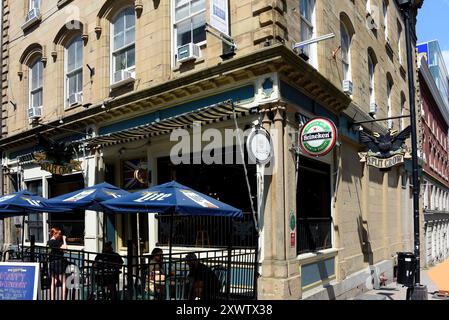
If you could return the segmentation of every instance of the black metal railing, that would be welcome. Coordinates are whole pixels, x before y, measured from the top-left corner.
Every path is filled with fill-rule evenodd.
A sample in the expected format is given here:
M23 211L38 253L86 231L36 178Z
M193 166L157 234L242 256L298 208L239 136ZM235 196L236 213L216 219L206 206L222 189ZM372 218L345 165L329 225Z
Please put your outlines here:
M298 218L297 227L297 250L299 254L310 252L314 252L320 250L327 249L332 247L331 230L332 222L332 218Z
M248 248L238 248L218 249L202 251L178 252L171 254L171 260L168 254L163 254L161 262L157 262L149 256L133 256L133 245L129 244L128 255L117 260L117 256L106 255L80 250L63 250L63 256L59 255L47 247L33 246L26 247L20 257L21 261L31 261L40 263L41 288L39 299L46 300L188 300L200 295L202 300L227 300L256 299L256 289L258 260L256 250ZM190 260L186 258L188 253L195 253L201 271L204 283L202 290L197 286L189 266Z
M173 245L183 247L197 247L218 248L227 247L231 240L232 245L249 248L254 248L257 243L257 235L255 231L253 219L251 213L244 213L243 218L233 219L232 224L229 223L229 218L225 217L197 216L193 217L176 216L173 221ZM157 216L158 224L158 246L166 246L169 244L170 232L170 216L165 215L161 216Z

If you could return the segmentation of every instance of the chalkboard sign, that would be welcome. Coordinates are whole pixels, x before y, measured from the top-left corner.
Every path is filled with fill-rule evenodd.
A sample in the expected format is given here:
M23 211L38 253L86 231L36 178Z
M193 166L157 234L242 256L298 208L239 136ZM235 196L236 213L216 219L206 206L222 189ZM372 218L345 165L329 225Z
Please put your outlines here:
M18 262L16 263L12 262L10 263L0 263L0 300L37 300L39 289L39 263L26 263Z

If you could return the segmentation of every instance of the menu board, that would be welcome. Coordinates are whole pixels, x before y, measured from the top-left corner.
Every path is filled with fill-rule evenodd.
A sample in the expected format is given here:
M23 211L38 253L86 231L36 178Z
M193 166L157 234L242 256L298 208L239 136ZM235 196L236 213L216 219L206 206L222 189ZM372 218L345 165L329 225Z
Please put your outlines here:
M18 262L16 263L12 262L10 263L0 263L0 300L37 300L39 288L39 263L26 263Z

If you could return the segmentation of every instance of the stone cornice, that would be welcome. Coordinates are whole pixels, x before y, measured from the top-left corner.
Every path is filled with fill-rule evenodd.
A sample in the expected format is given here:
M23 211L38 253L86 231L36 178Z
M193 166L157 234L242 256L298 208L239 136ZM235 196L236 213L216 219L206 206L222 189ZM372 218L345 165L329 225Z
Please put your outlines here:
M102 108L102 103L92 105L76 114L64 117L64 125L59 124L59 119L46 124L57 127L82 131L86 125L110 122L116 119L126 117L134 117L159 110L180 100L185 100L199 95L221 87L256 77L267 73L276 72L287 78L306 94L320 103L334 113L339 114L350 105L351 99L329 81L315 69L283 44L279 44L263 48L245 56L226 61L206 69L190 73L155 86L139 90L117 97L106 102L106 110ZM0 148L3 149L16 147L33 142L38 132L47 132L53 134L62 130L54 129L40 126L0 140Z

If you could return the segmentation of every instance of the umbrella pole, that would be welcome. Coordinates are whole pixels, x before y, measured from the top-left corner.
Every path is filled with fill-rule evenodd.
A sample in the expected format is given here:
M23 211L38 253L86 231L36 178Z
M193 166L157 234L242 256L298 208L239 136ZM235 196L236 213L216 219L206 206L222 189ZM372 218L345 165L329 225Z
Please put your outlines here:
M22 237L22 243L21 254L23 260L24 258L24 236L25 228L24 230L25 222L25 216L22 216L22 235L21 233Z
M140 240L140 215L141 214L137 213L137 223L136 227L137 237L137 250L138 260L140 260L141 251Z
M173 227L174 213L174 209L171 209L170 227L169 247L169 271L168 269L169 274L171 273L172 263L172 253L173 231Z

